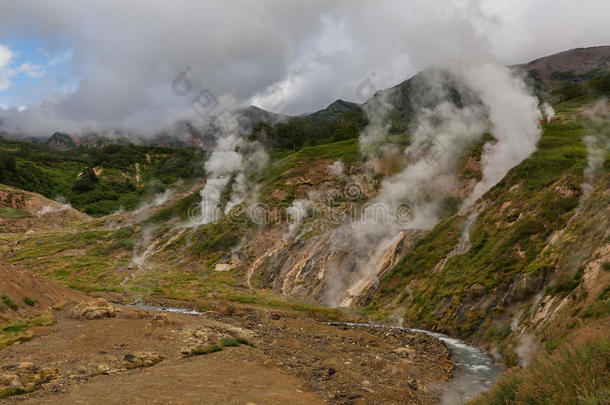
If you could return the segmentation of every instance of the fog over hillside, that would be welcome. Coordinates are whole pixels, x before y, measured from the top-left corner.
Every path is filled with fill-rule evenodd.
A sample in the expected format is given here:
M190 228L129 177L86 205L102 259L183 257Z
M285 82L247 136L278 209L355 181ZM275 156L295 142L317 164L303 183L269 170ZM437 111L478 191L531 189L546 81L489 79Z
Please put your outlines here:
M259 2L181 1L176 4L140 0L127 3L116 0L100 2L59 0L51 2L1 2L0 9L0 118L4 131L46 137L57 131L72 133L87 130L118 129L150 134L180 118L201 119L191 106L204 89L210 91L198 100L205 102L204 115L253 104L266 110L293 115L319 110L339 98L360 103L364 102L361 84L368 80L375 89L386 88L430 66L451 61L517 63L570 48L603 44L610 36L606 17L610 12L608 3L600 0L518 2L476 1L386 1L382 4L345 1L288 2L267 0ZM183 72L189 77L189 91L176 91L171 84ZM32 54L41 47L48 57L35 63ZM31 83L21 77L38 78ZM29 38L25 45L16 38ZM211 105L208 94L215 98Z

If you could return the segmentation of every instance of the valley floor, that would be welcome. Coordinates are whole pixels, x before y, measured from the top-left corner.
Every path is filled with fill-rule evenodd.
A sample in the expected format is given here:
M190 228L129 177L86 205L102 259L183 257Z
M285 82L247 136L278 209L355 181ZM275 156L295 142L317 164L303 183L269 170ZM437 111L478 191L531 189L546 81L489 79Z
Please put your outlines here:
M19 378L27 393L5 398L9 403L39 404L90 403L117 404L121 403L146 404L156 403L299 404L334 403L434 403L440 387L451 375L450 351L439 341L423 334L328 325L302 313L218 302L214 308L198 315L161 312L117 304L113 305L114 316L91 320L79 315L79 307L73 303L54 311L55 322L46 326L34 326L28 339L0 350L0 378L6 382ZM91 311L104 311L105 303L84 295L80 297ZM194 350L204 351L216 344L224 349L209 354L193 355ZM106 298L121 299L117 294Z

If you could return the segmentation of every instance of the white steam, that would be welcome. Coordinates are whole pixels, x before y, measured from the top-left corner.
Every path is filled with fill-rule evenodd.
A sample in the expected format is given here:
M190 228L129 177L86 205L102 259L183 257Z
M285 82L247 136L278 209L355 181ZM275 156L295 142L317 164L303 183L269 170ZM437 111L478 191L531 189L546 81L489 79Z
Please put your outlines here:
M332 164L327 166L327 168L330 174L339 179L341 179L345 177L344 172L344 164L342 161L338 160L339 161L336 161Z
M549 103L545 102L542 106L542 112L545 118L547 123L550 123L553 119L555 115L555 112L553 108Z
M465 200L465 205L469 205L475 201L504 177L509 170L519 164L535 150L541 133L539 124L540 116L537 98L531 95L522 79L517 77L506 67L493 64L487 64L466 69L463 76L467 85L479 96L489 111L489 118L491 125L490 131L497 142L485 145L481 160L483 171L483 179L475 187L474 192Z
M585 144L587 149L587 165L583 171L584 181L582 186L583 194L580 201L586 200L591 194L595 178L603 167L607 151L610 149L610 127L608 124L610 121L610 107L606 98L600 100L590 108L585 111L586 114L590 119L592 123L588 129L588 135L583 138Z
M243 136L243 130L233 121L236 125L221 125L216 135L217 143L205 165L208 178L204 187L200 193L202 198L201 207L201 216L196 222L200 224L208 224L219 220L222 213L222 197L227 187L231 187L228 201L226 203L224 212L228 213L236 206L244 201L248 194L250 186L248 176L261 170L268 160L268 156L259 143L247 141Z
M36 214L39 218L51 213L55 213L65 211L71 208L72 208L70 204L60 204L58 205L47 205L43 206L40 210L36 212Z
M527 367L534 356L538 351L540 347L536 340L534 335L525 333L520 338L519 344L516 346L515 351L519 359L519 365L522 367Z
M309 210L312 206L312 202L310 200L302 199L298 199L293 201L292 205L285 210L290 219L288 234L283 237L286 238L295 236L303 222L307 218L309 214Z
M431 70L417 76L411 100L416 113L416 120L410 133L412 142L402 153L409 164L400 172L384 179L378 194L364 212L363 217L374 219L345 225L338 230L334 249L340 252L351 252L352 266L336 266L327 278L327 302L332 305L350 305L355 297L374 284L381 273L394 263L393 252L405 237L413 236L420 230L433 228L444 215L451 214L450 201L458 199L464 190L456 174L461 157L489 132L495 139L484 146L481 159L483 178L463 201L463 207L467 208L504 177L511 168L517 165L534 151L540 135L538 101L528 91L522 80L505 67L493 64L482 64L474 66L454 66L448 70ZM392 93L376 93L372 101L364 106L370 123L360 136L361 151L370 158L396 148L388 140L388 120L392 107L388 105ZM460 101L454 100L457 92Z

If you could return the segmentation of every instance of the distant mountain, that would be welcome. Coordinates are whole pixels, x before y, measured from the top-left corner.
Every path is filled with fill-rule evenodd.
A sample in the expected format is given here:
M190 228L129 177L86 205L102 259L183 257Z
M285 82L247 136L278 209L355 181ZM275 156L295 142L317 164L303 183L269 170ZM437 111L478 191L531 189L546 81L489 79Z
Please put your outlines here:
M338 99L323 110L297 116L288 116L267 111L252 105L232 112L232 116L243 130L249 131L257 124L263 122L275 124L291 119L307 118L316 123L333 123L346 113L360 113L364 110L378 109L391 104L390 110L384 112L392 123L391 132L401 132L405 130L414 114L413 104L416 100L418 104L435 101L428 98L415 100L422 91L426 81L422 79L428 74L437 74L440 82L458 99L468 98L468 94L458 92L450 76L438 71L429 70L419 73L391 88L379 90L363 104L359 104ZM168 128L161 130L153 137L130 132L114 131L70 135L59 132L54 133L44 144L56 150L69 150L80 146L91 147L103 147L110 144L123 144L132 143L144 145L206 149L214 146L215 135L227 117L222 113L205 122L183 120L177 121ZM526 74L526 80L540 98L545 99L560 88L581 83L610 71L610 46L599 46L587 48L578 48L543 57L530 62L511 66L511 68ZM3 133L3 137L25 139L16 135ZM41 142L32 138L32 142Z
M274 124L287 120L290 117L283 115L270 112L251 105L247 107L239 109L227 115L222 113L213 117L208 121L199 123L187 120L181 120L177 121L168 129L163 130L159 132L151 139L141 139L142 143L158 146L177 147L192 147L202 149L207 149L213 146L216 141L215 135L221 128L231 124L230 120L236 120L233 122L246 132L250 132L256 124L263 122Z
M513 68L527 72L532 77L539 80L550 90L554 90L560 87L581 82L592 78L601 72L610 69L610 46L596 46L598 47L578 48L546 56L524 64L514 65Z
M45 145L57 151L61 151L73 149L77 147L70 135L63 133L59 132L55 132L45 143Z
M359 104L339 99L332 103L326 108L322 110L306 115L305 116L316 122L323 121L333 121L339 118L339 116L347 112L358 112L362 110Z

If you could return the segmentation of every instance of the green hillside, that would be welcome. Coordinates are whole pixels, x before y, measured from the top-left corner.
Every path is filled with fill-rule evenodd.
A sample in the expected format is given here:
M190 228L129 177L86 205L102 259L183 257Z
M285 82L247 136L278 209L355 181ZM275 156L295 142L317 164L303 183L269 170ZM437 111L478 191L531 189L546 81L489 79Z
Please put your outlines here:
M62 151L55 150L42 145L0 138L0 183L38 193L52 199L62 199L72 204L75 208L93 216L107 215L120 209L131 210L135 208L143 197L164 191L168 187L173 185L180 180L189 181L202 178L205 174L202 163L205 157L204 152L193 149L184 149L131 145L110 145L103 148L80 148Z

